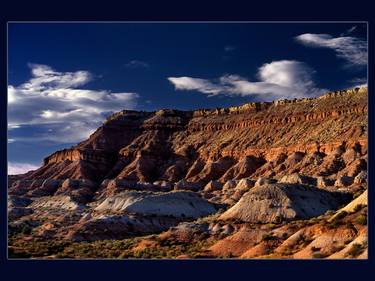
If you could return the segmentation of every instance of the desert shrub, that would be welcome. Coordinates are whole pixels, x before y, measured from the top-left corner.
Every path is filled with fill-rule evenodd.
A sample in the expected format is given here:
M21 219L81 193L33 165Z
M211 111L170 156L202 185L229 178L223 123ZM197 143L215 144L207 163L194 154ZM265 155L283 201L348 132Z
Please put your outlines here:
M312 252L315 252L320 251L321 248L316 247L312 246L311 249Z
M276 228L276 224L272 223L268 223L267 225L266 223L266 227L271 228L269 229L273 229Z
M11 247L9 247L8 250L8 257L11 258L30 258L31 256L30 254L22 251L20 252L21 251L16 251Z
M346 245L352 242L354 240L352 239L348 239L344 241L345 246Z
M235 256L231 253L229 253L225 255L220 258L227 259L234 258Z
M262 235L262 241L269 241L274 240L277 238L271 233L266 233Z
M321 259L326 257L327 256L323 253L319 252L314 252L312 256L314 259Z
M354 243L356 244L353 244L351 248L348 252L348 255L354 258L361 254L364 250L364 247L360 244Z
M13 258L14 257L44 257L57 254L63 250L65 246L65 243L53 241L47 241L49 242L41 241L29 241L26 243L24 242L16 243L12 253ZM13 246L12 244L10 248Z
M22 235L30 235L32 231L32 229L29 225L25 224L24 224L20 226L9 226L8 229L9 236L14 236L19 234Z
M339 220L337 221L341 220L347 216L349 214L345 211L342 211L339 213L338 214L335 218L335 220Z
M31 234L31 230L33 230L28 226L23 226L20 232L21 232L21 234L27 235Z
M348 221L346 224L347 227L355 231L356 233L357 231L355 227L351 221Z
M353 200L354 199L360 196L361 194L362 196L363 190L363 189L356 191L353 196Z
M229 236L230 236L230 234L222 233L221 232L218 236L218 239L221 240Z
M335 253L340 251L346 247L343 245L333 245L330 250L332 252L330 253Z
M310 244L313 240L312 238L304 236L302 236L298 243L299 246L305 247Z
M134 254L134 257L139 258L147 259L152 258L156 258L165 257L166 255L162 248L146 248L140 251L136 251Z
M195 258L205 257L205 248L213 243L213 241L210 242L206 240L197 240L186 243L178 241L170 240L159 240L159 246L143 249L139 251L134 251L130 249L126 250L119 254L117 258L123 259L126 258L132 258L153 259L170 258L174 258L182 254L187 254Z
M295 252L293 250L288 248L288 249L283 250L283 252L281 254L284 256L288 256L293 254Z
M315 217L316 218L311 218L311 219L307 221L307 225L313 225L319 222L319 219Z
M334 229L338 228L341 224L342 223L338 220L334 220L332 221L327 225L329 229Z
M365 214L361 214L363 215L358 216L355 221L357 224L363 225L367 225L367 215Z
M362 204L358 204L358 206L357 204L353 210L353 212L357 212L361 210L361 209L365 207L366 206Z
M278 214L275 218L275 223L278 224L282 223L283 219L283 216L279 215Z
M325 215L327 215L331 216L336 212L332 210L327 210L329 211L326 211Z
M337 214L337 215L332 221L328 223L328 228L330 229L334 229L338 227L343 223L341 222L343 218L344 218L349 214L345 211L341 211L341 212Z
M267 255L271 255L270 254L274 253L274 249L270 248L268 248L265 250L265 254Z

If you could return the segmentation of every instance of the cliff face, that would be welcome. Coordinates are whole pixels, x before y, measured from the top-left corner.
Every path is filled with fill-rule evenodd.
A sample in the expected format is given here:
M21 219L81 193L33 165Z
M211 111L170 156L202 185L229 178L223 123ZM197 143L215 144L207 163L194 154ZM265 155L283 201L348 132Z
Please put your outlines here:
M174 182L184 179L190 182L200 182L204 184L211 180L229 179L229 175L236 179L242 173L248 177L253 174L280 177L291 172L301 172L312 176L323 175L327 176L339 173L346 174L351 173L355 176L356 165L363 165L367 154L367 88L357 88L350 90L332 92L318 98L291 100L246 104L242 106L209 110L186 111L164 110L152 112L123 111L113 115L85 141L71 148L56 152L44 159L44 166L35 172L26 175L24 179L46 179L85 178L99 182L113 178L139 182L151 182L162 180ZM336 160L341 156L347 155L346 159Z
M9 176L8 206L10 243L10 257L37 257L58 254L62 257L146 257L177 257L178 253L204 257L277 258L367 258L367 192L363 193L367 188L367 87L330 93L315 99L284 100L264 103L251 103L236 107L194 111L160 110L156 112L123 111L114 114L86 140L69 149L58 151L45 158L42 168L23 175ZM118 241L109 242L110 251L103 250L103 244L93 243L83 251L79 241L112 240ZM127 251L119 250L124 238ZM334 210L348 203L346 207L336 212ZM51 253L50 241L56 244ZM354 202L349 202L362 193Z

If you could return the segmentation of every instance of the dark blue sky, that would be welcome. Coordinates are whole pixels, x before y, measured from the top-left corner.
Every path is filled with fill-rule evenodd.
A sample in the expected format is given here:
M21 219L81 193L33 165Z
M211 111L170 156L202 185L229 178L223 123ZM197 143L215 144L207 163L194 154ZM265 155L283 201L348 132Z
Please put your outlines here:
M285 96L286 91L301 79L305 79L301 85L311 89L301 96L311 95L325 89L335 90L366 83L366 65L355 61L365 53L354 48L361 48L366 40L366 24L358 23L182 23L176 24L152 23L10 23L8 27L8 84L15 89L15 98L29 94L22 85L32 78L31 71L37 69L36 64L50 67L60 79L64 75L82 70L90 74L90 78L79 85L53 84L43 83L43 89L38 89L40 95L48 95L47 91L69 88L110 93L135 93L137 97L130 107L140 110L153 110L161 108L191 109L230 106L259 99L264 100ZM52 118L42 110L58 111L50 99L44 108L22 107L16 110L17 103L8 105L8 121L15 125L9 132L9 161L15 163L26 163L39 164L46 155L55 149L71 145L77 139L57 141L38 137L38 131L51 130L52 123L44 122ZM28 108L39 113L27 118L35 120L29 124L23 120L11 121ZM293 71L286 87L273 72ZM71 102L73 106L64 108L60 113L67 113L71 110L79 109L74 98L63 102ZM277 94L268 88L276 81ZM312 34L316 37L304 37L299 40L295 38L304 34ZM44 69L43 80L51 74ZM263 72L259 69L265 64L270 64ZM182 80L183 76L201 80ZM230 77L230 81L222 82L223 77ZM101 114L107 115L108 104ZM128 99L125 99L123 107L128 107ZM54 122L53 130L60 130ZM40 104L45 100L33 99ZM281 64L271 64L280 60ZM64 124L73 120L68 118ZM169 77L179 78L172 81ZM302 88L296 87L296 93ZM287 97L296 97L297 93ZM37 119L36 115L45 117Z

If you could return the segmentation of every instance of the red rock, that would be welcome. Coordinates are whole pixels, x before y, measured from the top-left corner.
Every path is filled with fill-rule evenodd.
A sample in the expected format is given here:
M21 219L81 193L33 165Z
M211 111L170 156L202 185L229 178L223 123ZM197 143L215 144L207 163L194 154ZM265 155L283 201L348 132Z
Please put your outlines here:
M183 179L193 182L207 182L221 178L223 182L232 179L263 176L280 178L285 175L297 172L312 176L320 175L325 176L336 174L361 157L366 157L367 149L367 129L363 126L367 121L367 91L348 90L336 95L329 94L321 98L279 102L254 103L224 109L191 111L163 110L156 112L123 111L113 115L86 140L71 148L56 152L45 158L43 167L24 176L23 179L89 179L100 183L106 178L116 178L139 182L153 182L159 180L176 182ZM345 122L349 117L351 122Z

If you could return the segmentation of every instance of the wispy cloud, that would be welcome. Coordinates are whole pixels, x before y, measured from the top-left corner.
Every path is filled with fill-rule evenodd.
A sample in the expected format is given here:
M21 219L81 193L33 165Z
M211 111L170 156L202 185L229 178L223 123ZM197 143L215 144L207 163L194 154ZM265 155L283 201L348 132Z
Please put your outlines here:
M351 65L360 66L366 66L368 61L367 54L367 43L364 39L348 36L333 37L328 34L319 34L305 33L295 37L296 41L306 46L312 47L327 48L333 50L336 54L336 56L345 60Z
M37 165L26 163L8 162L8 175L12 175L23 174L29 171L38 169L40 167Z
M237 48L236 47L232 45L228 45L224 47L224 51L229 52L233 51Z
M351 87L355 88L356 87L367 87L367 78L363 77L361 78L355 78L349 81Z
M357 26L353 26L344 32L339 35L341 36L345 36L351 34L357 30Z
M149 68L150 66L149 64L143 61L137 60L133 60L124 65L129 68Z
M266 101L283 98L291 98L317 96L328 90L318 88L313 80L314 70L302 62L291 60L282 60L276 61L262 65L258 70L257 76L259 81L251 81L237 75L225 75L217 79L206 79L189 77L185 76L181 77L168 77L168 79L174 86L176 90L193 90L212 96L220 95L239 96L252 96L255 100Z
M79 88L91 81L93 76L87 71L65 72L58 72L46 65L30 64L32 78L26 82L18 86L8 85L8 129L13 130L18 130L17 137L12 136L13 142L18 140L27 141L46 140L61 143L70 143L79 141L85 138L97 128L103 121L107 115L114 111L118 111L127 108L134 108L137 103L138 94L125 92L117 93L113 93L107 90L91 90ZM35 133L22 134L22 130L27 127Z

